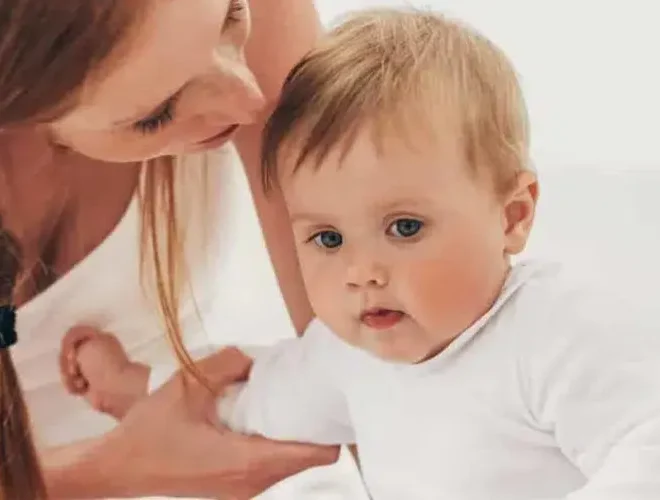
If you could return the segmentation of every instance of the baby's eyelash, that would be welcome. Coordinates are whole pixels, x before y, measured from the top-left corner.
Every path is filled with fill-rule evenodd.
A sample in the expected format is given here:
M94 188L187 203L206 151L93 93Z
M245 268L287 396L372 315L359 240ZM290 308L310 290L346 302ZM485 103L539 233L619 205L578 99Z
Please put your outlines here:
M174 107L176 102L176 98L172 98L158 111L153 115L138 121L133 124L133 128L140 133L146 134L155 133L171 122L174 118Z

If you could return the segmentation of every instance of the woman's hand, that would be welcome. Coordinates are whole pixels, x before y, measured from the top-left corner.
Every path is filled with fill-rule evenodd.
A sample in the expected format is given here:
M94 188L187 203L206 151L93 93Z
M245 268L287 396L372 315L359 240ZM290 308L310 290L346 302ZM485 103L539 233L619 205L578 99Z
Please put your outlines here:
M311 467L330 464L337 460L339 452L338 448L295 443L274 442L260 437L235 434L215 421L215 395L188 376L180 373L155 393L136 405L126 416L118 428L111 432L104 441L101 466L115 489L102 494L118 496L160 495L215 498L250 499L282 479ZM252 361L236 349L228 348L201 361L198 367L217 389L245 378Z

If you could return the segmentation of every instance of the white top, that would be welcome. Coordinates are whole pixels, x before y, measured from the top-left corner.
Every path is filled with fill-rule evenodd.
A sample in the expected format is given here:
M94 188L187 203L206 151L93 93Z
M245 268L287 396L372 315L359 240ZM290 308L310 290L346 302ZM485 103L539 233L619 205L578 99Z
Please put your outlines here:
M152 364L167 365L172 372L176 364L155 309L141 288L139 278L139 207L135 199L115 229L94 251L51 287L18 310L18 327L19 341L12 351L27 398L37 437L41 445L57 445L100 434L115 425L112 419L94 411L82 400L68 395L60 382L58 358L61 339L69 328L82 324L88 324L116 334L133 358ZM184 166L190 189L199 189L200 181L206 185L210 211L207 231L201 230L200 206L193 203L203 198L198 190L189 199L186 241L189 266L192 274L194 295L201 314L201 322L190 300L186 300L181 317L188 347L202 354L209 351L203 345L245 342L252 344L268 344L294 334L265 246L247 182L233 146L209 157L208 179L200 175L201 157L188 158ZM331 476L335 484L340 482L336 476Z
M250 380L230 404L222 403L219 411L232 427L280 439L332 443L357 442L367 486L374 500L429 499L474 500L660 500L660 330L655 316L640 316L635 309L601 292L570 282L559 266L534 263L515 266L495 306L439 355L419 365L388 364L344 343L317 321L301 339L289 339L257 356Z

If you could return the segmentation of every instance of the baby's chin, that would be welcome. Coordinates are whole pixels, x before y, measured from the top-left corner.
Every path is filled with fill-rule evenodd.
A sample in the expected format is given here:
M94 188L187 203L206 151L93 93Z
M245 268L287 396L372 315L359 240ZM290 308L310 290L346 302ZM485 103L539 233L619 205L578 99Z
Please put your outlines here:
M422 363L432 358L433 354L414 354L386 351L383 350L365 349L371 354L382 361L393 364L408 365L414 365Z
M414 365L422 363L431 359L438 354L438 352L425 350L423 351L419 350L419 352L393 353L385 353L379 356L382 360L393 363L410 365Z
M444 346L439 346L435 345L429 346L428 343L416 342L409 336L415 336L415 334L408 334L402 331L374 333L370 332L366 335L361 335L360 342L349 342L354 346L368 352L380 360L392 363L410 365L418 364L429 360L444 350Z

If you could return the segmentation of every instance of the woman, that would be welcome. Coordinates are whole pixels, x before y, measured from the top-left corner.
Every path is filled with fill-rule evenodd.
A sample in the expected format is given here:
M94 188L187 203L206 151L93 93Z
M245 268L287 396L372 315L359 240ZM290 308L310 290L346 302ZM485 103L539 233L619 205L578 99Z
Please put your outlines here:
M35 424L49 496L57 498L93 498L156 495L249 498L282 478L312 466L334 462L336 449L273 442L220 431L205 420L213 397L200 385L184 384L180 376L137 407L115 428L63 394L54 379L60 340L66 330L83 322L114 332L125 342L131 354L149 361L164 355L163 330L186 362L182 322L197 305L206 306L212 290L207 263L192 250L214 250L222 235L202 202L214 198L214 180L222 180L221 156L212 158L206 175L201 165L185 166L171 157L215 149L233 139L241 155L282 292L298 332L312 317L298 272L284 207L279 196L264 198L258 186L259 123L288 70L318 35L319 23L311 0L262 0L253 3L252 22L246 0L142 1L127 0L69 1L3 0L0 6L0 173L0 209L6 229L16 237L21 248L23 272L13 294L18 307L20 340L13 351ZM204 361L199 368L216 385L246 368L222 352ZM146 297L157 303L163 323L148 313ZM208 248L199 242L199 233L210 234ZM139 270L143 271L145 295L139 287ZM206 283L206 294L190 284Z

